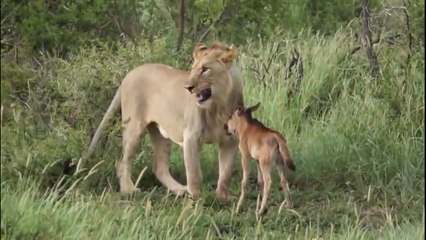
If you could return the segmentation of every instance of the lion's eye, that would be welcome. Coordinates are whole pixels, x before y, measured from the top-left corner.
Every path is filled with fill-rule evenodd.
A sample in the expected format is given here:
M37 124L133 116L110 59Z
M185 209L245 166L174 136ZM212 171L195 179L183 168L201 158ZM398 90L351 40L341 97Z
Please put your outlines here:
M203 73L207 71L209 69L205 67L202 67L201 69L201 73Z

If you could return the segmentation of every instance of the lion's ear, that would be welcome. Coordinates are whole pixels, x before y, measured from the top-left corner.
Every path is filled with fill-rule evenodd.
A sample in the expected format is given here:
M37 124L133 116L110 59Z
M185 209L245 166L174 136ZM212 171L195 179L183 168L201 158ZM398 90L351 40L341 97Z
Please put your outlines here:
M207 50L207 48L205 44L203 43L198 43L195 47L193 53L193 57L194 59L198 58L203 51Z
M237 55L237 50L235 46L231 45L232 46L228 47L222 55L220 60L225 63L229 63L233 61Z

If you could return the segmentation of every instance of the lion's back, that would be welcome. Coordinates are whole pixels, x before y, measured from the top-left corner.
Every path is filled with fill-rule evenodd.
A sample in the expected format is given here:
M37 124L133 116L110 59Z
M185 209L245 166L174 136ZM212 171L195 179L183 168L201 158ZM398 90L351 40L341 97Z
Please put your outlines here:
M183 88L185 79L188 75L188 73L171 67L163 64L150 63L148 64L144 64L140 66L135 68L128 73L123 80L121 84L123 89L125 88L131 90L131 89L139 91L151 91L156 92L162 89L164 90L168 89L172 90L178 88Z

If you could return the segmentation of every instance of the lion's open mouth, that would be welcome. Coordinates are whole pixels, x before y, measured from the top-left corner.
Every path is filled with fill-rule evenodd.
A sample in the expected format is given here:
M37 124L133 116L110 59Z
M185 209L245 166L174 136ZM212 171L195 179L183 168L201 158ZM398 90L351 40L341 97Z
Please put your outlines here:
M204 89L198 93L196 93L196 96L198 103L201 103L207 100L211 97L211 88L208 88Z

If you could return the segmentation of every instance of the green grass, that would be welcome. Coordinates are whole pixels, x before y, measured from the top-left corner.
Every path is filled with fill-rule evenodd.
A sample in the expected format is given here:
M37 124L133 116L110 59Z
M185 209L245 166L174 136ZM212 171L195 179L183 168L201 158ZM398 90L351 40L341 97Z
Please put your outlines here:
M56 191L39 192L35 183L21 182L19 189L12 189L2 185L2 236L6 239L92 239L96 238L119 239L137 238L142 239L216 239L220 237L224 239L240 238L279 239L313 239L317 237L340 239L421 239L423 232L423 224L421 220L401 220L396 224L396 212L391 208L373 202L369 209L366 203L358 203L351 199L350 193L344 196L328 193L320 195L328 195L322 200L316 201L314 194L308 194L310 199L293 210L285 210L278 214L276 205L272 207L267 215L259 222L255 222L253 198L247 201L246 211L237 216L231 211L235 204L221 206L207 198L194 203L187 199L176 199L172 196L155 191L140 194L128 199L120 199L117 193L108 190L100 195L81 194L77 191L73 191L64 196ZM296 190L297 197L305 193Z
M254 214L258 192L255 182L254 162L249 192L240 215L233 214L236 198L226 204L219 204L215 199L214 190L217 179L217 151L211 146L205 146L201 158L204 180L202 200L194 202L186 198L174 198L160 185L151 172L152 154L147 136L135 158L133 168L134 180L143 168L148 167L139 185L143 192L127 198L119 196L113 165L120 154L121 143L119 117L113 122L99 145L95 156L84 164L86 170L72 177L61 176L61 163L67 158L79 158L86 148L120 81L127 71L142 62L161 62L184 68L189 67L175 58L166 59L164 42L159 40L154 43L155 48L141 47L135 48L123 47L114 52L108 49L86 49L66 60L46 55L37 67L30 64L15 65L2 61L2 80L15 79L15 86L2 101L4 112L1 139L1 229L2 239L259 239L424 239L424 68L423 50L413 55L408 69L402 57L403 46L381 46L378 51L382 77L373 80L368 74L368 62L362 50L351 56L347 55L354 45L348 32L340 31L330 37L321 37L303 31L294 42L285 36L277 36L267 40L250 42L241 47L238 62L245 80L245 102L250 105L260 101L262 106L254 115L269 126L279 130L285 135L298 170L288 175L294 208L277 212L283 197L278 188L277 175L273 176L274 181L267 215L257 222ZM303 58L304 75L300 84L294 75L285 80L285 64L292 47L297 47ZM181 149L174 145L171 160L171 173L181 182L185 182L185 176ZM236 160L236 169L231 188L234 197L238 196L241 178L240 163Z

